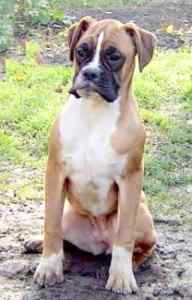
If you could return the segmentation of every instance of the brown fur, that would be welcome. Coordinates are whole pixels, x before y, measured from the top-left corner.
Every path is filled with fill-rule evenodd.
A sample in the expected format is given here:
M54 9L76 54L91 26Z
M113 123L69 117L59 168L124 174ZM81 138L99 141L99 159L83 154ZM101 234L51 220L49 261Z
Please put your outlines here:
M111 44L120 49L126 58L126 62L118 75L121 81L121 111L116 130L111 137L111 144L115 151L121 154L127 154L127 163L120 184L111 188L109 195L112 205L108 215L117 213L117 218L116 227L112 233L113 239L113 244L122 246L137 253L136 264L139 265L146 257L152 253L156 239L156 235L151 215L143 198L142 190L143 170L143 154L145 139L145 133L143 124L140 119L136 102L133 97L132 92L132 81L135 65L135 55L138 55L139 66L140 72L149 63L152 57L155 40L154 35L142 29L131 23L123 24L114 20L104 20L99 22L89 17L84 17L79 23L72 26L69 31L69 36L70 58L74 64L75 72L78 72L78 66L75 60L74 49L80 42L85 41L90 42L94 44L99 33L103 30L105 31L105 40L102 47L104 48ZM63 203L64 199L63 194L67 195L76 212L91 219L91 217L80 205L77 198L75 200L73 183L65 175L65 165L61 157L61 142L58 127L58 121L56 121L52 133L49 146L49 154L46 177L46 192L44 244L43 256L47 256L59 252L62 247L62 238L61 222L63 210ZM140 249L138 254L136 249Z

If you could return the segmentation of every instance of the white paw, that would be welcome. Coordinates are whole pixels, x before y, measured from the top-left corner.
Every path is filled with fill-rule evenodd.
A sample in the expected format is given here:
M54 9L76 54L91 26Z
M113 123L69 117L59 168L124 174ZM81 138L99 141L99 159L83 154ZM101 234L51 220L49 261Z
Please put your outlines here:
M137 290L137 286L136 281L133 274L129 274L129 272L111 272L108 279L106 286L106 289L111 290L116 293L125 294L125 295L128 294L135 293Z
M132 266L132 257L131 253L122 247L114 246L113 249L112 256L112 260L109 272L109 277L106 285L106 289L111 290L114 292L122 294L128 294L135 293L137 290L137 284L133 273Z
M34 280L37 284L41 286L45 286L54 285L55 283L59 283L63 281L64 280L63 267L63 262L64 258L63 251L59 252L61 253L55 254L54 254L48 257L43 257L42 255L41 261L35 272L34 276Z

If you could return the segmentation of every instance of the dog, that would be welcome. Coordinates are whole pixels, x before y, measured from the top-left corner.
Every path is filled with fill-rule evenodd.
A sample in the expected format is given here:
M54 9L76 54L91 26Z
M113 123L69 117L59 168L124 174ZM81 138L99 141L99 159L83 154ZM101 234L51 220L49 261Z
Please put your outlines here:
M70 56L74 69L74 76L69 98L67 103L55 122L51 133L45 183L45 210L43 254L34 276L35 281L40 285L52 284L63 281L63 262L64 258L63 245L63 240L70 242L79 248L95 255L103 253L111 254L111 260L106 288L115 292L125 294L137 292L137 285L134 275L134 270L140 266L146 258L152 255L157 240L153 220L148 208L142 188L143 174L143 156L145 140L145 127L140 119L136 101L133 96L132 85L136 56L140 72L151 61L156 40L154 35L132 23L123 24L115 19L97 20L88 16L83 18L69 29L68 40Z

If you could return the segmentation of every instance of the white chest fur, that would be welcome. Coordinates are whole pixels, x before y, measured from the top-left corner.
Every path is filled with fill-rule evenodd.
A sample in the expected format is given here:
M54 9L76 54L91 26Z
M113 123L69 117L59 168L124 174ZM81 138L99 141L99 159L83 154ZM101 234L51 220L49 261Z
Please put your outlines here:
M77 99L71 96L67 105L61 114L60 123L60 130L63 141L63 146L62 157L66 165L67 175L72 181L75 187L75 193L84 208L96 216L101 214L106 213L109 204L107 200L107 195L110 187L113 182L118 182L125 164L125 157L115 152L112 147L110 141L112 132L114 131L119 115L119 104L118 100L110 104L102 102L102 100L82 99L83 98Z

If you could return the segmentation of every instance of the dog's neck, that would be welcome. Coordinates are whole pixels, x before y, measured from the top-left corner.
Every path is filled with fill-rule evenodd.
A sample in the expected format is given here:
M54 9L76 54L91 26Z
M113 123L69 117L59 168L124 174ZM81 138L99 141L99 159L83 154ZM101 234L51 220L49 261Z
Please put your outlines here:
M132 65L131 65L129 70L124 75L123 73L123 78L126 78L123 80L123 84L120 91L121 97L121 112L125 112L128 105L128 102L133 101L133 92L132 85L134 73L135 67L135 61L133 61Z
M133 60L133 65L132 63L131 69L128 74L125 75L126 80L123 85L120 92L121 96L120 101L120 114L119 123L120 123L126 127L127 122L128 118L138 119L139 117L138 106L134 96L132 84L133 80L135 66L135 62Z
M78 105L80 105L80 109L82 113L88 122L91 127L96 125L103 120L112 118L116 116L117 120L120 114L120 98L117 98L113 103L109 103L100 97L82 97L78 99L73 99L73 100L77 101ZM75 96L69 96L71 97L69 98L73 97Z

